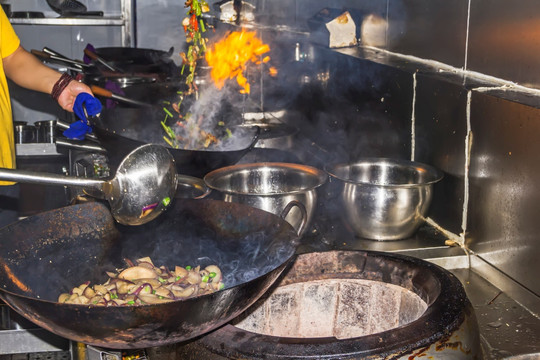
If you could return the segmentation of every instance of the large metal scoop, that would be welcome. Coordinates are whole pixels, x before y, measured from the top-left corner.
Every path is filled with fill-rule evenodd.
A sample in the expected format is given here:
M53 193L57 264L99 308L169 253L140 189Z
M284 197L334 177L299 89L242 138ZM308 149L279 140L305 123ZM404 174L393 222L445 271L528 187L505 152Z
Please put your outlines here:
M112 214L119 223L126 225L141 225L154 219L165 210L175 195L177 183L176 178L176 171L173 157L165 147L152 144L147 144L137 148L127 155L119 165L115 176L109 180L104 180L70 177L56 174L42 173L30 171L0 168L0 180L39 184L62 185L81 187L91 196L102 197L109 202Z

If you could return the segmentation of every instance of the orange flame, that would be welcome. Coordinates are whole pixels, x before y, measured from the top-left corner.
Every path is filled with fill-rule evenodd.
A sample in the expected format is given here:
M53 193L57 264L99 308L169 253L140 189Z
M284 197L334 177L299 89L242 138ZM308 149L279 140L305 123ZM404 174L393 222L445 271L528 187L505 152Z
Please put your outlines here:
M270 51L269 45L263 43L260 39L256 37L256 33L243 30L239 32L233 32L207 49L205 56L208 64L212 68L211 76L217 88L220 89L224 86L226 80L236 78L238 85L242 88L240 92L246 94L250 92L250 85L244 75L246 69L249 62L257 64L266 63L270 60L270 56L265 56L261 59L262 55ZM272 76L277 75L277 70L271 66L269 71Z

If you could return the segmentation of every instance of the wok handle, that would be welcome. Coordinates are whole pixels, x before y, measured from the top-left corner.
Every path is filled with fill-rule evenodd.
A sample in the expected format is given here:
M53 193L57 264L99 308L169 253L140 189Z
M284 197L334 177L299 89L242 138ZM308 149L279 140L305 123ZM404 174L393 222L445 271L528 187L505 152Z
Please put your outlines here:
M94 94L97 95L116 100L124 102L133 105L141 107L150 107L153 105L136 100L119 95L116 94L107 89L95 85L91 85L91 89Z
M95 85L91 85L91 89L94 94L97 95L109 98L111 98L113 97L113 93L109 90Z
M45 59L55 60L82 68L83 67L88 67L88 65L78 61L65 58L34 49L32 49L31 52L34 55L40 58Z
M95 189L103 192L103 187L107 182L103 180L90 179L84 178L66 176L58 174L36 172L32 171L0 168L0 180L27 183L46 185L62 185L82 187Z
M298 229L297 234L299 235L303 234L307 224L307 211L304 205L300 202L296 200L291 200L282 211L280 215L280 216L283 220L289 214L290 210L294 207L298 207L302 214L302 220Z
M64 59L68 59L69 61L69 58L47 47L43 47L43 52L49 54L49 55L53 55Z
M123 72L119 69L113 66L100 57L95 53L88 49L84 49L84 53L91 59L100 63L110 70L114 72L118 72L122 73Z

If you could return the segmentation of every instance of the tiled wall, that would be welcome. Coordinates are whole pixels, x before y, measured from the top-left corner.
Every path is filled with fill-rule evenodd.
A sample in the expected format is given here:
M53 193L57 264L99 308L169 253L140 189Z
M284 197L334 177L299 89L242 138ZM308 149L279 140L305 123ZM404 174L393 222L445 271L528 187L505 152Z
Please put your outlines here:
M352 87L347 98L359 109L368 104L377 110L380 118L387 118L385 131L379 132L369 127L361 117L351 117L343 127L358 130L348 132L350 145L364 132L371 141L358 148L347 147L350 158L367 154L385 155L408 158L413 150L414 159L435 165L445 172L445 179L436 186L430 216L444 228L463 237L467 246L481 257L540 297L540 284L533 275L540 272L540 248L537 237L540 232L540 164L538 157L540 146L540 9L537 0L462 0L310 1L296 0L294 12L283 12L284 6L292 9L290 1L272 2L277 15L301 28L307 19L324 7L347 9L363 15L375 13L387 22L384 31L385 43L377 47L398 56L386 56L384 52L371 56L361 49L337 51L336 57L349 56L357 60L336 60L334 75L347 75L337 82ZM494 90L501 85L507 85L518 84L517 89ZM411 127L416 135L411 142ZM270 1L258 0L264 5Z
M338 52L358 58L360 63L370 58L376 63L388 64L407 74L396 78L395 71L379 72L384 78L375 81L386 86L399 77L401 90L414 86L414 91L391 92L396 103L411 104L411 96L415 95L414 116L407 120L414 128L415 137L412 146L415 159L435 165L446 173L444 180L437 185L430 216L446 229L463 236L467 246L481 257L539 296L540 284L534 276L540 272L540 248L537 237L540 232L540 163L537 158L540 153L540 58L540 8L535 0L501 1L469 0L418 0L402 1L388 0L385 16L388 22L386 44L381 48L399 56L367 56L360 50L343 50ZM520 85L517 89L496 89L502 85L510 85L509 80ZM360 82L369 81L371 74L355 75ZM438 71L441 64L456 71ZM368 7L380 1L360 3ZM345 7L350 8L356 6L350 1ZM411 110L403 112L404 116L411 114ZM399 156L408 157L406 150ZM413 56L421 60L417 65ZM357 104L365 101L358 97Z

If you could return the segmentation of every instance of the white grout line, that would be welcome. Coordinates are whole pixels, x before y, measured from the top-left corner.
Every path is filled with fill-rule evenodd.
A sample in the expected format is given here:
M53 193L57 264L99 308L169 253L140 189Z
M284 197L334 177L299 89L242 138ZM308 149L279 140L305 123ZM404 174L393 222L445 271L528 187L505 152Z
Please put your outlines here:
M471 0L469 0L468 3L467 15L466 34L465 53L464 65L464 69L467 70L468 66L468 51L469 37L470 27L471 7Z
M415 129L415 122L416 124L415 113L416 98L417 88L417 73L416 71L413 75L413 94L412 105L411 126L411 161L414 161L415 157L415 138L416 134Z
M433 219L429 217L425 219L426 223L427 223L445 235L449 240L453 240L461 245L462 239L460 235L456 234L453 233L445 229L433 220Z
M471 108L472 90L469 90L467 94L466 116L467 128L467 134L465 138L465 155L464 178L464 196L463 201L462 224L461 243L464 247L465 243L465 239L467 228L468 207L469 201L469 172L471 155L471 151L473 140L473 133L471 127L471 114L470 110Z

